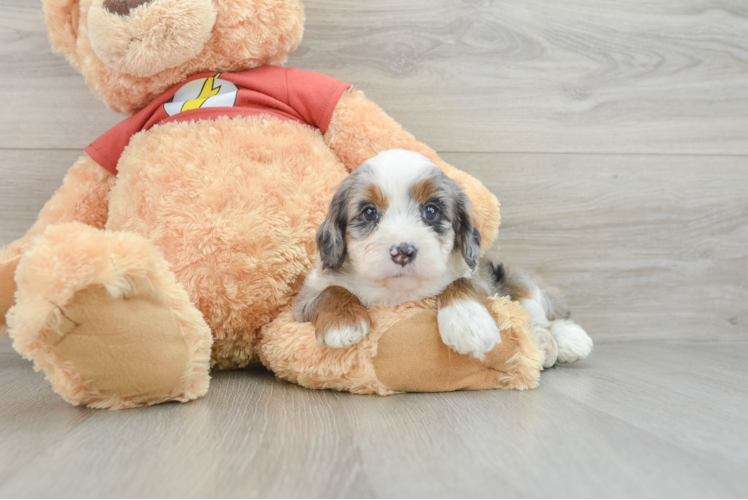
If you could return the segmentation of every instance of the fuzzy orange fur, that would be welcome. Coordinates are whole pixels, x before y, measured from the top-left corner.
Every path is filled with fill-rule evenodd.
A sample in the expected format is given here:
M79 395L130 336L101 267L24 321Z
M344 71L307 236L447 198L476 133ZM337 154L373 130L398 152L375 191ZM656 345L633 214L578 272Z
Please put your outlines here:
M436 315L436 299L428 299L394 306L374 306L369 309L373 327L363 341L345 349L337 349L318 345L312 323L295 323L290 309L286 310L274 321L263 329L257 348L263 364L284 379L312 389L330 389L365 394L389 395L399 391L379 379L375 366L378 344L384 333L397 329L400 323L427 310ZM524 390L537 387L541 368L540 355L527 323L527 314L518 303L509 301L506 297L489 299L487 304L501 331L504 342L495 348L495 353L489 353L484 364L467 356L454 353L455 358L470 358L469 362L478 364L474 371L480 372L489 383L480 388L494 388ZM409 387L410 391L431 391L425 385ZM407 338L409 331L396 331L396 335ZM443 386L437 390L454 390L454 387ZM448 366L434 368L440 371L450 370ZM438 337L438 331L433 329L433 336ZM419 353L415 351L412 356L418 357Z
M216 18L216 13L211 0L159 0L155 3L147 2L133 9L125 15L110 12L107 8L102 8L102 0L94 0L87 19L87 24L91 46L98 58L108 66L118 72L144 78L154 75L166 69L177 67L185 61L192 59L202 51L211 34Z
M104 232L80 223L53 225L36 238L32 249L23 255L16 274L18 300L7 316L14 348L33 362L36 370L44 370L55 391L72 404L103 408L124 408L153 404L169 400L186 401L199 397L207 391L209 381L208 364L212 339L210 332L201 315L191 303L183 287L176 282L161 254L145 240L133 234ZM137 293L139 288L155 292L165 307L171 310L187 346L186 370L179 385L166 393L144 399L134 397L124 398L117 394L102 393L91 381L81 378L74 359L60 359L52 348L63 334L59 326L66 318L66 307L79 292L96 285L105 287L109 294L126 300L128 294Z
M302 39L304 18L302 3L297 0L212 0L217 17L210 37L196 56L177 66L165 69L154 75L139 77L114 70L97 57L90 41L88 23L89 11L93 8L101 8L102 0L44 0L45 17L53 47L66 57L84 76L93 93L116 112L132 113L143 108L168 89L192 75L210 71L237 72L269 64L280 65L285 64L289 52L294 51ZM157 7L160 0L155 0L150 6L153 17L159 13L159 22L163 25L178 21ZM159 50L157 45L150 50ZM160 29L154 25L151 29Z
M315 256L315 232L324 219L333 188L347 175L345 168L324 144L320 132L295 123L271 118L253 117L165 125L134 137L120 160L118 180L110 193L108 229L135 233L147 238L164 253L180 283L184 286L210 326L217 341L213 353L213 362L223 368L245 366L257 358L250 346L261 327L269 323L299 290Z
M325 215L334 187L361 163L386 149L409 149L425 155L462 186L471 199L474 219L485 250L498 235L499 202L479 181L442 161L434 151L416 140L359 91L350 91L341 97L325 135L297 123L264 116L166 124L135 135L121 157L116 178L85 156L75 164L25 237L0 250L1 277L12 292L17 284L16 303L6 317L15 348L46 372L56 391L73 404L117 408L196 398L207 390L209 367L239 368L259 359L280 376L309 387L386 394L398 387L397 374L384 385L374 368L378 339L402 335L397 324L419 312L435 310L435 299L391 308L372 307L373 334L349 349L336 350L317 345L312 324L294 324L289 306L316 258L315 232ZM212 0L206 22L213 25L209 33L181 31L182 39L147 40L133 48L121 41L147 26L149 33L168 33L208 4L203 0L155 0L137 7L129 19L114 19L101 12L103 0L43 0L51 42L84 76L94 94L114 110L131 113L144 107L164 91L195 73L241 71L267 64L282 64L300 41L303 30L303 8L299 0ZM189 366L177 388L155 384L147 397L107 393L91 374L90 349L75 348L81 337L66 342L67 350L53 347L78 327L64 314L86 303L105 303L118 310L119 301L145 287L161 317L174 319L171 328L189 347L183 361ZM503 372L488 365L472 365L482 382L446 385L443 389L488 387L527 388L537 385L536 351L519 306L504 299L492 299L492 312L512 340L513 351L497 351ZM159 355L159 342L171 342L157 331L150 333L141 318L130 326L133 365ZM106 318L83 314L94 331L101 320L95 347L109 353ZM127 378L126 362L109 375L109 379ZM160 63L168 60L169 67L147 77ZM117 325L117 331L128 332L128 325ZM112 295L101 301L101 289ZM92 30L99 30L92 44Z

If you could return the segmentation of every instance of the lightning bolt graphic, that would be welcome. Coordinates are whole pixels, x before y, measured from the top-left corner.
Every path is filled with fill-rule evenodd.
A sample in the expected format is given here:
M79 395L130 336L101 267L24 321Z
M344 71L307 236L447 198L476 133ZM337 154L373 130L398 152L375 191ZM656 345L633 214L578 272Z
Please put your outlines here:
M194 99L185 102L181 110L182 112L200 108L206 100L218 94L221 87L216 88L214 87L215 81L220 77L221 73L218 73L212 77L207 78L198 97Z

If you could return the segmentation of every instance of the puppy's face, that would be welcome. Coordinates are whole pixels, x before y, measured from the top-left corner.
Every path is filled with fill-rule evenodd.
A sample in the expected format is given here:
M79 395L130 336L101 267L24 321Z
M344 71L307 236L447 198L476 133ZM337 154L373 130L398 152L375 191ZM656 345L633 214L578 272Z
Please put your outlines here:
M472 269L477 265L480 243L480 233L473 226L469 200L456 182L449 178L428 159L417 153L401 150L390 150L382 153L365 163L340 184L332 201L328 217L318 231L317 241L324 268L339 270L347 260L353 267L354 272L386 288L401 290L417 289L444 275L450 265L463 264Z

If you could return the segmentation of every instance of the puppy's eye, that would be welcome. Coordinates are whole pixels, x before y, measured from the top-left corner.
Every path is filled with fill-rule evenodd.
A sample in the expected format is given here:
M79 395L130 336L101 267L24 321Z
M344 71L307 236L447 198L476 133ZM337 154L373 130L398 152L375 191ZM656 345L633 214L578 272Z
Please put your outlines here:
M365 220L370 222L375 221L379 218L379 215L376 209L376 208L370 206L365 208L362 213L362 218Z
M422 216L426 221L433 222L439 220L441 213L439 209L436 205L432 204L427 204L424 208Z

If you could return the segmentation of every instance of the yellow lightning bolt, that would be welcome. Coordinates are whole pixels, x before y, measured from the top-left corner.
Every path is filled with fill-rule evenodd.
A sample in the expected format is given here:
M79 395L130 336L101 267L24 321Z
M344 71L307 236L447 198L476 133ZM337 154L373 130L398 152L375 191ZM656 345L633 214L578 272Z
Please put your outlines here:
M220 89L221 88L214 88L215 80L220 77L221 73L218 73L212 77L207 78L203 86L199 95L196 99L189 100L185 102L181 110L182 112L200 108L206 100L218 94Z

